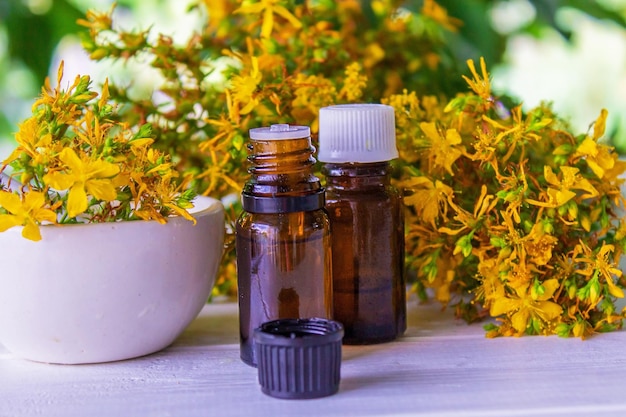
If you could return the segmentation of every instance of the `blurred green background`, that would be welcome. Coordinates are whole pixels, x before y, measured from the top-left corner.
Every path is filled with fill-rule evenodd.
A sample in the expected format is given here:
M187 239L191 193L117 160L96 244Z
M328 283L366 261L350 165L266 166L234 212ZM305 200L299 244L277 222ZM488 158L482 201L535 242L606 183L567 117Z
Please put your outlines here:
M609 109L608 131L613 143L621 153L626 154L626 0L436 0L453 16L462 20L464 24L459 32L449 36L449 45L463 69L465 59L484 56L492 73L494 89L498 94L505 94L522 100L528 108L542 101L550 101L561 116L569 120L575 133L584 133L598 115L601 108ZM47 75L53 75L61 58L65 61L66 79L71 79L77 74L90 74L99 84L106 77L117 79L132 79L136 94L150 94L153 84L149 70L139 64L126 65L91 62L82 50L77 33L83 30L75 23L88 9L109 10L113 0L0 0L0 158L5 157L13 146L13 135L20 121L30 115L30 107ZM118 0L115 20L126 29L144 29L151 26L155 34L160 32L169 34L182 43L201 25L204 17L186 10L197 0ZM421 7L423 0L406 0L406 7L415 11Z

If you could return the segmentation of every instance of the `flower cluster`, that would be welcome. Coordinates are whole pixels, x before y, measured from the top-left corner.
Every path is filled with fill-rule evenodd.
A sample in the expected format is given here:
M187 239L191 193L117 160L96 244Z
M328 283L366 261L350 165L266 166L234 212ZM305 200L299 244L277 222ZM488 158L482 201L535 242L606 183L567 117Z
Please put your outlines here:
M423 297L429 292L469 321L490 316L498 320L487 325L487 335L553 334L583 336L621 327L624 315L614 306L626 283L617 263L626 245L626 223L620 218L624 203L620 188L624 164L602 140L607 113L603 111L587 134L576 135L545 105L524 113L520 107L493 96L485 63L481 60L479 72L469 60L470 75L464 83L446 46L446 34L461 25L433 0L427 0L415 11L402 0L357 1L295 0L199 0L194 11L209 12L204 26L182 46L163 34L155 37L148 31L126 31L115 28L111 13L90 12L79 22L89 30L82 43L93 59L143 60L159 71L164 81L159 89L166 102L128 96L128 86L110 84L104 92L125 111L101 117L105 104L98 102L89 117L70 106L55 114L58 104L86 98L80 81L61 100L45 98L37 119L54 113L54 123L67 123L60 118L81 119L68 143L78 148L74 153L50 146L45 132L57 132L50 123L32 122L33 128L48 127L27 139L19 133L20 151L9 158L35 193L26 198L6 197L0 203L21 225L32 219L51 222L52 205L40 204L52 191L72 214L85 207L85 194L100 198L93 216L119 218L123 207L144 207L133 215L158 218L188 201L161 171L190 175L192 190L220 198L238 195L247 178L245 145L248 129L276 123L309 124L315 137L320 107L347 102L382 102L395 107L399 153L397 183L406 191L407 219L407 265L416 277L413 287ZM156 195L167 196L160 208L135 198L156 171L167 182ZM225 256L215 292L235 292L234 250ZM105 205L121 177L134 180ZM120 124L136 128L133 137L117 136ZM241 208L236 202L230 208L233 221ZM143 124L150 122L154 133L149 140ZM146 169L132 168L134 161L147 162ZM115 151L123 148L127 158L115 158ZM163 157L164 150L172 153L171 162ZM87 163L83 153L94 149ZM26 121L20 132L32 130Z
M161 74L163 82L159 89L160 105L149 99L130 97L126 86L110 86L111 96L128 109L123 119L132 125L150 121L158 139L153 146L172 153L177 171L194 173L194 187L199 193L219 198L240 193L242 185L247 180L245 143L248 129L275 123L308 124L316 134L318 108L332 104L359 101L377 102L384 95L399 93L405 88L422 93L440 94L451 85L449 74L454 73L455 65L445 41L446 32L457 29L459 23L434 1L427 0L421 9L409 9L402 0L378 0L370 2L355 0L330 1L272 0L199 0L194 11L208 15L204 26L183 45L177 45L171 37L161 34L154 36L148 31L125 31L115 26L112 10L105 13L91 11L79 23L89 30L82 44L94 60L137 60L148 63ZM217 286L217 292L235 292L234 254L231 250L225 258ZM235 203L230 213L231 225L240 209Z
M52 89L48 81L40 97L33 105L33 115L22 123L16 135L18 145L0 167L0 174L11 167L11 178L4 184L0 183L0 232L14 226L24 226L22 233L24 237L35 241L41 239L39 224L85 223L140 219L154 220L164 223L169 215L180 215L193 221L187 209L196 193L186 188L187 181L173 168L168 156L150 146L154 141L149 124L133 127L115 120L116 111L109 99L107 82L100 95L91 89L89 76L77 76L70 88L62 89L63 62L59 68L57 85Z
M626 246L626 219L623 215L624 199L620 188L626 165L610 147L600 141L604 134L607 113L604 109L587 134L572 135L564 123L544 105L523 114L520 105L508 109L492 95L485 63L481 60L480 74L469 60L472 78L465 78L473 92L451 99L442 113L433 114L432 105L424 98L421 103L415 96L395 96L388 100L400 115L402 155L409 175L402 182L408 192L405 201L411 212L406 240L410 267L417 273L420 292L431 286L438 301L455 304L457 314L469 320L490 316L498 320L486 326L488 336L534 334L586 337L594 333L620 328L625 314L616 310L615 300L623 297L626 283L617 264Z

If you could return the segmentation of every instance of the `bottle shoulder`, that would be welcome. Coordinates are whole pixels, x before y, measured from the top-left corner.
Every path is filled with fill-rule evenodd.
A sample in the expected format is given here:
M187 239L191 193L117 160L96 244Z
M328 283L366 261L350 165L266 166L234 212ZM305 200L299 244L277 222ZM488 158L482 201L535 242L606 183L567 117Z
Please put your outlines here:
M281 226L285 225L291 227L295 224L304 227L313 224L325 224L329 222L328 212L324 207L319 209L303 212L277 213L258 213L242 212L237 221L237 227L268 227Z
M402 194L398 188L390 184L384 185L366 187L348 186L338 186L327 184L325 188L326 192L326 202L340 200L359 200L366 201L370 200L374 201L381 200L388 200L401 202L403 197Z

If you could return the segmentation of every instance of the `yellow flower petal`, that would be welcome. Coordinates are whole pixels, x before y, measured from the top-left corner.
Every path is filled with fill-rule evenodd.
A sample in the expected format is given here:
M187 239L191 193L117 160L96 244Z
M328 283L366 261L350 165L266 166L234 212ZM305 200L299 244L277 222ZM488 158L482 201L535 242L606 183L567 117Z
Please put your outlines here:
M559 185L560 183L559 179L549 166L545 165L547 166L544 166L544 176L547 182L552 185Z
M83 163L73 149L69 148L64 148L59 155L59 159L73 171L78 171L73 174L77 174L82 171Z
M245 115L251 112L258 104L258 99L254 98L253 98L240 110L240 114Z
M440 140L439 138L439 134L436 128L436 124L433 122L421 122L420 125L421 130L422 130L431 141L436 141Z
M169 208L178 215L186 219L187 220L192 221L195 226L196 222L196 219L186 210L179 207L174 204L165 204L165 206Z
M0 214L0 232L3 232L12 227L21 225L21 223L20 219L16 216L8 214Z
M588 165L598 178L603 178L605 171L601 166L592 159L587 159L587 163Z
M608 117L608 112L606 109L602 109L601 112L600 116L598 118L595 122L594 127L594 132L593 136L594 140L597 140L603 136L605 132L606 123L607 115Z
M544 293L540 296L537 298L540 300L547 300L553 296L553 295L560 286L558 279L549 279L542 283L542 285L544 288Z
M24 150L20 147L16 147L12 152L6 159L2 161L2 165L8 165L19 158L22 154Z
M81 185L75 185L70 189L67 204L68 215L73 218L82 213L88 208L88 204L87 197L84 187Z
M37 241L41 240L41 234L39 228L39 227L36 223L32 221L28 221L24 227L22 231L22 235L23 237L33 241Z
M249 14L260 13L263 9L266 6L262 3L255 3L251 4L247 4L240 7L233 12L235 14Z
M128 143L130 146L135 148L144 146L148 146L152 144L155 140L151 138L136 138L138 139L134 139Z
M552 188L548 189L548 194L552 203L554 203L557 207L562 205L566 203L577 195L575 193L569 190L559 190Z
M588 137L584 139L582 143L578 146L577 151L578 154L585 155L596 156L598 152L598 147L597 143L593 140Z
M117 199L117 193L115 188L112 183L110 179L94 179L87 181L85 187L88 193L94 196L95 198L107 201L111 201Z
M115 176L120 170L118 166L114 164L105 161L99 160L89 164L89 176L99 178L107 178Z
M587 194L583 195L582 198L591 198L595 197L599 195L599 193L595 187L588 180L584 178L580 178L572 187L573 188L585 191L587 191Z
M261 33L261 37L266 38L270 38L273 29L274 19L273 14L273 10L269 7L265 9L264 13L262 26Z
M66 174L61 173L56 171L48 173L44 177L44 182L52 188L56 190L60 190L60 191L69 189L73 185L74 181L72 177Z
M522 309L516 313L512 315L511 320L512 325L517 331L521 333L525 331L528 325L528 321L530 314L527 309Z
M615 297L618 298L624 298L625 295L623 290L615 285L611 279L607 279L607 283L609 288L609 293Z
M589 217L590 216L584 215L579 218L579 221L582 228L587 232L589 232L591 229L591 221Z
M10 192L2 191L0 194L0 207L4 208L11 213L16 214L21 210L22 205L19 196L15 194Z
M40 208L33 211L33 218L34 218L41 222L46 221L52 223L56 223L56 219L57 217L55 212L51 210L47 209L42 209Z
M448 129L446 132L446 139L449 144L454 145L459 144L463 141L462 140L460 135L456 129Z
M34 191L31 191L25 195L23 206L24 210L28 212L41 208L45 203L45 197L43 193Z
M490 309L490 314L494 317L506 314L519 308L520 302L519 300L514 300L506 297L502 297L495 300Z
M543 320L547 322L553 320L561 315L563 311L562 307L560 305L550 301L540 301L536 303L535 310L536 314Z
M302 27L302 23L291 13L284 7L279 5L275 5L274 8L275 13L279 15L289 21L294 28L300 28Z
M579 321L573 326L572 330L572 334L576 337L580 337L584 336L585 330L585 322L581 321Z

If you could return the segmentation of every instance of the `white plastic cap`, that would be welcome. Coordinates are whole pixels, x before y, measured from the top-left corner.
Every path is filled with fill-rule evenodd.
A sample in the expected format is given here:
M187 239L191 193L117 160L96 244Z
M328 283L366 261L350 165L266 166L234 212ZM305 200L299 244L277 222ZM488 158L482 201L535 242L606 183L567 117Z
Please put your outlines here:
M394 108L390 106L379 104L349 104L345 105L338 105L321 108L319 115L319 147L318 160L322 162L338 163L351 162L359 162L363 163L388 161L398 157L398 151L396 145Z
M250 129L249 133L251 140L283 140L305 138L310 137L310 128L307 126L301 126L285 124L273 124L272 126Z

